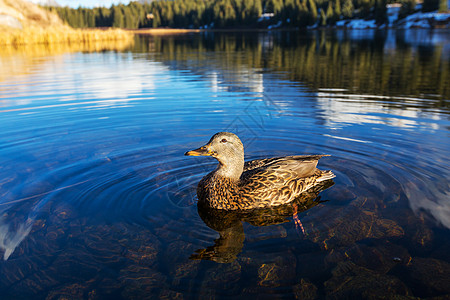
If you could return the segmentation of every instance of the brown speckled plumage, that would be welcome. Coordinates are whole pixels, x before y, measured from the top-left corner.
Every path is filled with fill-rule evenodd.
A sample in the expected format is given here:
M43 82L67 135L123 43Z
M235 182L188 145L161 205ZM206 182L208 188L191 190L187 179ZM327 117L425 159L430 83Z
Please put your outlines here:
M219 162L217 169L207 175L199 182L197 190L199 201L203 202L213 208L228 210L240 210L262 208L282 205L291 202L303 192L321 182L335 177L331 171L321 171L316 168L319 158L328 155L291 156L254 160L243 163L243 145L237 136L231 133L219 132L212 137L208 144L198 149L187 152L186 155L197 156L202 155L215 157Z

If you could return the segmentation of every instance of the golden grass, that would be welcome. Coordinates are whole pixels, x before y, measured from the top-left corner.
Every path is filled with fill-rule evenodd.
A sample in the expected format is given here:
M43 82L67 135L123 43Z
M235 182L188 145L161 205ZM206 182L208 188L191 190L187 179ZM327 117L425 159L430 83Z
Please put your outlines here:
M34 45L38 44L45 45L51 45L63 43L71 45L76 44L90 44L102 42L110 42L123 41L131 43L133 40L133 33L118 29L110 29L106 30L94 29L74 29L64 26L63 27L51 28L39 28L35 27L18 30L0 31L0 45L7 46L15 46Z
M70 52L94 52L114 50L119 51L124 50L134 44L134 34L123 30L117 29L99 30L101 29L73 29L67 26L63 28L46 29L38 28L9 31L0 31L0 56L7 56L19 54L29 56L40 56L55 55Z
M0 56L21 55L37 57L44 56L75 52L86 52L117 51L121 51L128 48L133 44L130 41L118 40L116 41L99 41L87 43L73 43L69 44L65 43L57 43L49 45L43 44L28 45L8 46L0 47Z

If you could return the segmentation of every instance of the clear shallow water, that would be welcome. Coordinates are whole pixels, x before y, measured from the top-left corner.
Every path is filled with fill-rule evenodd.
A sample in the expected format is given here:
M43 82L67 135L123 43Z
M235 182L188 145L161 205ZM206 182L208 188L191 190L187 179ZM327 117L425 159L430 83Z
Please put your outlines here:
M450 264L449 137L449 35L444 32L351 32L255 34L209 34L138 38L133 48L123 52L79 53L39 57L1 56L0 114L0 253L5 259L0 262L0 292L6 299L31 298L58 299L63 296L97 299L241 297L274 295L283 298L364 298L396 295L425 297L449 295ZM294 226L291 206L250 214L221 214L197 209L195 191L197 182L216 165L213 159L184 157L183 153L206 143L213 133L226 130L237 133L244 142L247 159L296 154L331 154L320 161L319 168L332 170L337 176L332 187L303 196L300 217L306 234Z

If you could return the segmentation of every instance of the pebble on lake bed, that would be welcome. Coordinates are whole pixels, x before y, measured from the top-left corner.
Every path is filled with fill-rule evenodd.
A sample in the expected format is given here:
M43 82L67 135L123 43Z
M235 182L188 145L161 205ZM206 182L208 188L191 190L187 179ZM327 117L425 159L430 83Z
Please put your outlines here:
M412 296L412 292L408 289L406 285L397 278L391 275L384 275L358 266L351 262L340 262L332 271L333 276L329 280L325 282L325 289L327 294L327 298L334 299L386 299L401 298L406 296Z
M444 261L432 258L424 258L414 257L411 262L407 265L406 270L409 272L410 278L414 284L415 287L419 286L430 294L450 294L450 264Z
M311 300L316 299L317 295L317 287L309 281L302 278L299 284L293 286L293 290L295 298L295 299L306 300Z

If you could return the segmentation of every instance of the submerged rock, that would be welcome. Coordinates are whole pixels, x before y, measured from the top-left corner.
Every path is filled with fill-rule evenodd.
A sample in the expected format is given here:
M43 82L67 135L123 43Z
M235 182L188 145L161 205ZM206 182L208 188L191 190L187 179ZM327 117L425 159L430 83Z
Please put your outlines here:
M389 275L380 274L359 266L351 262L340 262L332 271L333 277L324 283L328 300L329 299L394 299L412 297L411 291L407 288L405 284L396 277Z
M356 242L365 239L372 238L376 239L394 237L400 237L404 235L404 230L398 223L392 220L380 218L376 211L363 209L362 207L350 206L345 208L340 208L333 212L336 215L341 215L341 217L337 218L326 224L326 227L320 227L312 230L308 236L309 239L321 245L326 250L338 247L352 245Z
M197 276L199 268L200 261L198 260L188 260L188 261L178 264L174 266L174 270L171 273L172 282L172 286L186 285L190 285L194 283L193 279Z
M149 299L153 298L155 294L158 294L160 290L166 286L166 277L162 274L154 269L137 265L130 265L120 271L121 275L120 279L124 287L122 294L123 297L129 299Z
M280 266L275 263L270 263L268 264L262 264L258 271L258 285L263 286L271 286L275 287L280 285L280 275L283 271L281 266Z
M274 258L272 262L265 263L261 264L257 271L258 275L258 285L268 287L275 287L286 284L289 281L295 278L295 273L296 263L295 256L291 254L286 256L278 256Z
M236 261L228 264L211 264L209 269L206 270L202 284L199 297L201 300L206 298L211 299L224 294L239 294L240 290L240 286L237 284L241 278L242 268L240 264Z
M70 284L54 289L47 294L46 300L60 300L64 299L65 300L86 299L91 300L98 299L97 295L95 290L89 288L89 283L73 283L75 284Z
M296 299L305 300L309 300L316 299L317 295L317 287L309 281L302 278L300 281L300 283L294 286L293 285L293 289L294 295Z
M127 234L123 236L116 232L117 238L121 238L118 243L122 248L122 253L126 258L131 260L133 264L138 264L144 266L154 266L157 262L157 257L161 250L161 243L155 235L150 232L146 230L143 230L135 232L127 232Z
M350 261L361 267L381 273L385 274L386 273L399 264L407 264L411 259L411 257L406 249L400 246L384 241L376 241L373 245L359 244L355 244L354 246L330 251L325 260L328 264L333 263L337 263L345 261Z
M433 295L437 296L445 294L450 294L450 264L444 261L431 258L423 258L415 257L406 268L409 273L409 277L412 283L413 289L421 290L417 293L425 295Z
M184 298L182 293L167 289L160 292L158 299L165 300L180 300L184 299Z

